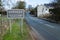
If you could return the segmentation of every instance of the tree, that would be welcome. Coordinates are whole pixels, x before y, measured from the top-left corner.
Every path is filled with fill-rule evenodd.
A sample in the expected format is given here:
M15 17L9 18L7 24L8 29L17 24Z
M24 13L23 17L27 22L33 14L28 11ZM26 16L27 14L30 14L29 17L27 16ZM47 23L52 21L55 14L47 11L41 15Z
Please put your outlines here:
M2 1L0 0L0 14L1 12L2 7L1 9L2 6Z
M1 0L0 1L0 6L2 6Z
M20 1L16 3L18 4L14 7L12 8L19 9L25 9L25 7L26 3L24 1Z
M52 18L57 21L60 21L60 0L55 0L52 4L52 6L55 8L50 10L51 11L53 12L53 17Z
M0 0L0 14L6 14L6 11L3 6L4 6L3 3L3 2L4 1Z
M31 14L37 17L37 7L33 8L32 9L31 11L30 9L30 14Z

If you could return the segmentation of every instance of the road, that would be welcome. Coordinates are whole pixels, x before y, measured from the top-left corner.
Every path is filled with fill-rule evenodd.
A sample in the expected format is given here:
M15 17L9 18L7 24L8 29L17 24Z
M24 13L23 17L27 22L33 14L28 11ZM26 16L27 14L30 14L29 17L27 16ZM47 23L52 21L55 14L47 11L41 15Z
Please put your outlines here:
M40 19L37 18L32 16L28 13L27 13L25 18L28 24L36 30L39 34L39 35L43 35L41 36L46 40L60 40L60 24L53 23Z

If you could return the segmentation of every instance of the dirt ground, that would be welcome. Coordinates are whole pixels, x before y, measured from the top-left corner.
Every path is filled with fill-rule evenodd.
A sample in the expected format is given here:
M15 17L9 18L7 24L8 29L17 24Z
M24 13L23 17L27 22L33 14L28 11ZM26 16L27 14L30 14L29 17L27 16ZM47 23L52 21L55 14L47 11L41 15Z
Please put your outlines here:
M2 40L2 38L7 31L9 27L9 23L8 19L5 19L5 17L0 17L0 40Z

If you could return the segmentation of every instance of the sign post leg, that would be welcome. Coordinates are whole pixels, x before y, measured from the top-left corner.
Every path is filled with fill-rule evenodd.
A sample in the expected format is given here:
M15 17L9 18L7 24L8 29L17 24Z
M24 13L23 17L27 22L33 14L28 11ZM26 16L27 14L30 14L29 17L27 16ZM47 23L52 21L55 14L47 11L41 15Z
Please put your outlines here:
M23 17L21 20L21 30L23 36Z
M11 24L11 20L9 20L10 22L10 34L12 29L11 27L13 25Z

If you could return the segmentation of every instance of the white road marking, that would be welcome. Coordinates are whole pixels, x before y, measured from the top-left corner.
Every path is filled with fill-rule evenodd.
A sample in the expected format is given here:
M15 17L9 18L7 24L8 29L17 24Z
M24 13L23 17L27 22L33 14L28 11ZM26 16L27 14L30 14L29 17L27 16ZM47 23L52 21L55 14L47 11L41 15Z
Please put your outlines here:
M48 24L43 24L52 28L56 28L55 27Z
M54 26L47 24L42 23L44 22L39 21L40 23L50 27L52 28L56 28ZM37 20L32 17L31 18L33 20Z

